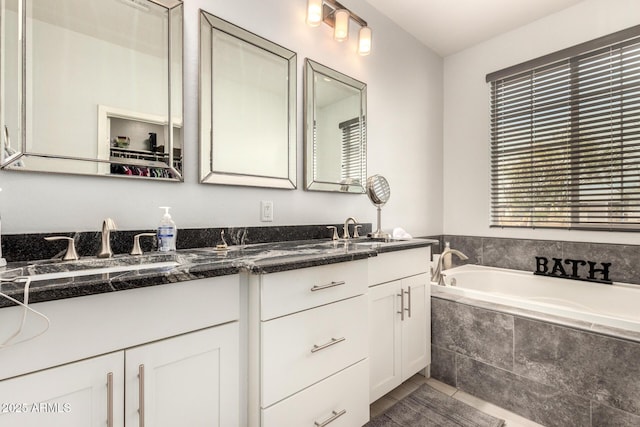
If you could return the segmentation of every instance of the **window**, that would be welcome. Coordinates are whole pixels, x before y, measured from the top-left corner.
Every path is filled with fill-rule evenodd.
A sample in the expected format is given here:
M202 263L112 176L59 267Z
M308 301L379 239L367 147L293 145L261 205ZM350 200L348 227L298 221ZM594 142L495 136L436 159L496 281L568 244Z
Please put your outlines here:
M342 134L341 169L341 183L356 183L364 186L364 183L360 182L361 171L366 170L366 165L364 164L366 160L366 145L364 142L366 139L364 122L360 122L360 118L357 117L338 124Z
M506 227L540 227L617 230L640 230L640 25L614 34L488 75L487 80L491 85L491 226Z

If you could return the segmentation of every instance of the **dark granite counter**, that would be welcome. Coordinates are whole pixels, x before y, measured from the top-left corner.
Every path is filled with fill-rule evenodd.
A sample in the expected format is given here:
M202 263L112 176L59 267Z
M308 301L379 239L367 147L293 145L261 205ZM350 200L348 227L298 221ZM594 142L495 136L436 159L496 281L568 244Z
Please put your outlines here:
M429 246L437 241L426 239L383 242L361 239L343 241L315 240L266 243L242 246L229 246L225 251L212 248L200 248L180 250L172 253L149 253L139 256L120 255L105 259L90 257L68 262L47 260L29 263L22 262L10 263L0 274L3 280L0 285L0 292L22 302L25 282L21 277L30 276L29 302L33 303L186 281L235 274L245 270L257 274L264 274L368 258L386 252ZM16 304L5 298L0 298L0 308Z

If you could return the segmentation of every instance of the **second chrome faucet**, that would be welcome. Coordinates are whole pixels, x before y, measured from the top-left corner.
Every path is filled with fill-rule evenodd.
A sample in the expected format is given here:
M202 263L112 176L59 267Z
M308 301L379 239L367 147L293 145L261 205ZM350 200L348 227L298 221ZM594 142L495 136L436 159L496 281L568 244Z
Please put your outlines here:
M431 277L431 282L435 282L439 285L444 286L445 285L444 280L444 275L442 274L444 257L449 254L455 255L462 260L466 260L469 258L465 254L457 250L448 248L441 253L437 263L437 266Z
M349 233L349 224L351 221L354 225L354 231L353 238L359 238L358 228L360 227L357 220L353 217L349 217L345 220L343 228L343 234L342 238L345 239L350 239L351 237Z
M102 226L101 239L101 247L100 251L97 256L100 258L108 258L113 256L113 252L111 248L110 237L110 232L116 229L116 225L114 221L110 218L106 218L103 222Z

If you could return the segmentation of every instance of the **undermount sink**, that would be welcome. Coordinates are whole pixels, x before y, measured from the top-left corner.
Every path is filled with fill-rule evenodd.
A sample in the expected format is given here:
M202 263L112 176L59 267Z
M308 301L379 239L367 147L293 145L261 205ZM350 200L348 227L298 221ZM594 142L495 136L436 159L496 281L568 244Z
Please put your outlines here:
M143 270L165 268L173 268L179 265L179 263L175 261L165 261L161 262L128 264L113 265L104 267L98 267L82 269L78 269L69 271L61 271L31 274L27 275L33 281L51 280L63 278L72 278L82 276L107 274L112 273L118 273L139 270Z
M390 237L386 238L368 237L358 237L360 238L356 238L352 239L353 242L357 244L362 243L388 243L405 242L408 240L404 239L395 239Z

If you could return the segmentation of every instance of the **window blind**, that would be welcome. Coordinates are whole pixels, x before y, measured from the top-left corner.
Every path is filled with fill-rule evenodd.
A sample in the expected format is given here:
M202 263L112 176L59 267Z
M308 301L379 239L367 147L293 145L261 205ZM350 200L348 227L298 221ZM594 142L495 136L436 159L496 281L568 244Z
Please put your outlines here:
M624 40L612 40L611 36L602 39L604 46L584 45L588 50L580 53L573 49L570 56L550 62L535 61L535 66L524 69L512 68L512 73L495 73L487 77L491 84L491 226L508 227L541 227L618 230L640 230L640 28L636 28L631 38L628 30L620 33Z
M338 124L342 134L342 147L341 158L342 162L341 175L341 182L360 185L364 185L364 181L363 172L366 167L366 136L364 133L367 126L361 126L360 118L357 117Z

